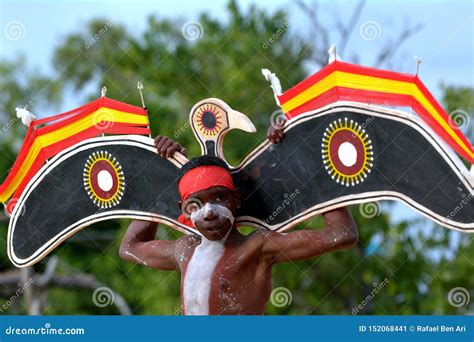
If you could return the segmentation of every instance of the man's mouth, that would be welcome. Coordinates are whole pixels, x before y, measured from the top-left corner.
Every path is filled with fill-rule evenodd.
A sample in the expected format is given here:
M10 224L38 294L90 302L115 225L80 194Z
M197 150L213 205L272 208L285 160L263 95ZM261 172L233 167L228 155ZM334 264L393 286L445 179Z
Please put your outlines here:
M221 230L222 226L217 226L219 227L211 227L204 229L207 231L213 232L216 231Z
M210 225L209 227L204 227L204 230L211 232L215 232L223 229L224 226L226 222L226 219L225 219L221 221L218 221L218 223Z

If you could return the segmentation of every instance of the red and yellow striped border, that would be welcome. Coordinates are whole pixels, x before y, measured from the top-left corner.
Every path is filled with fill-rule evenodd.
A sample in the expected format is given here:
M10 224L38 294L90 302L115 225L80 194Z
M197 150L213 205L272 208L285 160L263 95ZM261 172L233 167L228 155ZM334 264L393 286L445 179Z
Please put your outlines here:
M316 109L333 102L340 100L395 106L409 106L441 137L457 152L472 164L474 164L474 148L454 123L450 120L448 115L423 84L417 76L376 69L335 61L313 75L304 80L278 97L282 108L289 118Z
M15 194L7 209L11 212L16 201L31 178L35 175L48 159L65 149L83 140L105 134L141 134L146 135L150 134L149 124L146 110L120 102L105 98L101 98L75 110L47 118L34 121L29 128L22 147L16 160L8 176L0 187L0 201L4 203Z

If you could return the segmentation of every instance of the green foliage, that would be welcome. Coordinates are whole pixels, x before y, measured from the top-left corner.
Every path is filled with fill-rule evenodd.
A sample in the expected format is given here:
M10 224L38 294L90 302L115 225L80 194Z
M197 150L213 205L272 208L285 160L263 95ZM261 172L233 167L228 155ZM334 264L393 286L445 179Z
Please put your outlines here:
M86 48L84 42L88 41L108 23L100 20L91 21L84 32L70 35L55 53L54 64L64 81L79 90L92 83L98 90L101 84L107 86L109 97L136 104L140 103L136 83L140 79L145 86L145 97L154 134L167 134L189 148L192 154L198 154L198 147L187 124L189 110L199 100L210 97L219 97L251 118L260 133L253 135L232 132L228 138L228 160L237 161L264 137L271 113L277 108L268 84L259 71L263 68L270 68L279 75L284 87L289 87L304 78L303 63L310 50L308 45L285 30L275 43L263 48L264 44L287 20L283 12L269 14L252 6L245 16L232 1L229 5L229 22L223 23L203 13L198 19L202 37L195 40L186 39L182 31L186 26L186 21L171 21L150 16L146 31L137 37L128 32L120 24L110 23L109 28L94 45ZM98 96L95 90L93 97Z
M474 117L474 88L466 87L449 86L443 84L442 87L444 93L443 98L443 102L445 105L446 109L453 121L471 141L474 139L474 125L472 121Z
M59 83L54 81L31 70L26 67L26 62L24 56L19 56L16 60L11 62L5 61L0 61L0 82L1 86L0 99L0 151L1 155L0 162L0 180L5 178L16 157L16 153L19 147L18 140L18 136L24 136L26 131L26 127L22 125L20 120L15 116L15 107L23 107L35 113L42 109L45 103L56 103L59 101L60 89Z
M458 109L461 109L471 114L471 116L474 112L474 89L470 87L459 87L442 84L443 96L443 102L445 106L445 110L450 113Z

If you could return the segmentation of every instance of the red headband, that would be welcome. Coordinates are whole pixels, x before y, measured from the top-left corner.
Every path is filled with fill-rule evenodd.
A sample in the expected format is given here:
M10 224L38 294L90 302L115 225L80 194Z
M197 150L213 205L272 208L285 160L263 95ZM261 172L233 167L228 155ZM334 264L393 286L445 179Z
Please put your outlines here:
M179 192L183 201L184 201L192 194L198 191L204 190L214 186L222 186L232 190L235 190L232 177L228 170L219 166L211 165L204 165L192 169L183 175L178 184Z

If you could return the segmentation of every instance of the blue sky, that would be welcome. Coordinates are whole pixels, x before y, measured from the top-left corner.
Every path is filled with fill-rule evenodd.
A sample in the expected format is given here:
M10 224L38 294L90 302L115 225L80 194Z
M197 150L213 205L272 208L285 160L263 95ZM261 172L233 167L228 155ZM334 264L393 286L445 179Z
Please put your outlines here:
M389 37L394 37L404 25L420 23L424 26L420 32L408 40L393 60L391 67L398 71L414 72L415 66L413 56L420 56L423 60L420 75L431 91L439 96L439 82L474 86L474 1L465 1L368 1L363 13L352 34L348 51L360 54L362 64L371 65L375 53ZM1 0L0 11L1 15L0 22L4 32L9 22L18 21L24 25L24 33L19 40L10 40L5 37L5 31L0 37L0 58L12 59L20 53L24 54L31 65L47 72L51 67L50 61L54 49L67 34L81 29L82 25L93 17L105 17L113 23L123 23L132 31L139 33L144 29L147 15L154 14L160 17L179 17L185 19L196 19L198 13L205 11L218 18L225 20L225 1L147 1L143 0L129 1L106 0L98 1L84 0L80 1L48 0L43 1ZM335 25L333 18L337 15L347 21L355 5L355 1L322 1L320 6L326 15L322 18L330 31ZM258 1L259 6L270 11L285 7L292 16L298 13L296 7L291 1L271 0ZM364 40L360 33L361 26L367 22L376 22L380 28L378 38L371 40ZM303 20L295 20L289 28L294 32L305 34L307 22ZM241 1L240 6L245 9L250 5L251 1ZM337 44L337 36L332 38Z
M423 29L407 41L396 55L390 67L397 71L414 72L415 68L414 56L420 56L423 60L420 71L421 78L436 97L440 98L440 83L474 87L474 1L367 1L364 11L351 36L348 52L359 54L363 65L371 65L375 54L387 39L396 35L405 25L423 24ZM215 17L225 20L225 1L147 1L143 0L127 1L108 0L96 1L84 0L80 1L48 0L42 1L0 0L0 23L2 30L0 37L0 59L13 59L21 53L26 56L30 66L47 73L51 72L51 58L54 50L68 34L80 30L84 23L95 17L107 18L112 23L121 23L127 26L131 32L141 33L145 27L147 15L154 14L159 17L177 17L189 20L197 19L198 13L206 11ZM329 30L334 31L336 15L347 21L355 5L355 1L321 1L320 7L326 15L322 19ZM285 7L291 17L299 14L293 2L277 0L258 1L259 6L270 11ZM367 40L359 32L366 22L375 22L378 27L377 39ZM19 22L22 27L21 37L16 40L7 39L6 32L8 25L13 22ZM295 33L307 34L307 23L303 20L294 20L289 28ZM83 99L75 98L64 103L61 109L66 110L82 103ZM412 211L398 208L397 212L403 216L411 216ZM245 9L250 5L251 1L241 1L240 6ZM333 42L337 43L337 36L332 36Z

